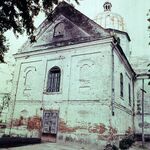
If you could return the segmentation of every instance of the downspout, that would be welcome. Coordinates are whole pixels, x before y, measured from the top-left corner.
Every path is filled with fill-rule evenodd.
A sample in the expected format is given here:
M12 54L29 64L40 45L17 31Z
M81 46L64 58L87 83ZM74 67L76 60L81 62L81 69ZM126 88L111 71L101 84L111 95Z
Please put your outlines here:
M135 85L136 78L134 76L132 79L132 88L133 102L132 110L133 116L132 115L133 119L133 134L135 134L135 87L134 89Z
M115 87L114 80L114 49L117 43L116 41L116 43L112 43L111 57L112 68L111 69L111 81L112 85L111 90L111 105L112 111L111 109L112 115L113 117L115 115L114 110L115 96L115 89L114 85Z

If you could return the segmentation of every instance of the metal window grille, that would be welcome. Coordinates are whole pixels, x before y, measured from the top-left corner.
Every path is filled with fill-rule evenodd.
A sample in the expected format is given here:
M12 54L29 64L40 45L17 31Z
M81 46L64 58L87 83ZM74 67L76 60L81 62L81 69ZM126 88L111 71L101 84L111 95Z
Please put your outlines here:
M61 71L59 67L54 67L50 69L48 76L47 91L48 92L59 92L60 90L60 83Z

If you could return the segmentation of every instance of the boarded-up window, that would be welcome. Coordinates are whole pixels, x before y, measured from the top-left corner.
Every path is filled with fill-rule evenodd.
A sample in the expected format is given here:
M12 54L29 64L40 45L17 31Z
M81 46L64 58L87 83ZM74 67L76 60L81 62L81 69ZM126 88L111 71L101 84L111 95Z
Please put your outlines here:
M123 75L124 74L120 73L120 95L122 98L124 94L123 91L123 85L124 87L123 82Z
M56 67L51 68L48 74L47 90L47 92L59 92L60 90L60 83L61 71L59 67L55 66Z

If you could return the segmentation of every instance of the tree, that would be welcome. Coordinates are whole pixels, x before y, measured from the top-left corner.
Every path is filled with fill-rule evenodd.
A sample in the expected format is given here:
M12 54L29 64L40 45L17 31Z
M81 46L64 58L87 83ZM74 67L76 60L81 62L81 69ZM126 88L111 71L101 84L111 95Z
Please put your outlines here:
M148 27L149 32L150 30L150 8L148 14L148 19L147 19L149 24ZM150 35L149 33L149 37L150 39ZM150 46L150 41L149 44Z
M18 34L22 34L25 30L26 34L30 37L31 42L35 41L33 40L35 39L33 34L35 29L34 22L35 17L39 14L40 11L44 11L47 16L50 16L52 12L55 5L58 5L59 1L60 0L1 0L0 3L0 62L4 62L4 51L5 53L8 49L9 48L7 44L6 43L6 38L4 35L5 32L12 29L15 35L18 36ZM79 4L78 0L73 0L78 4ZM53 18L48 17L51 19Z
M4 97L2 99L2 103L0 105L0 117L1 115L3 111L3 110L8 108L10 99L10 95L8 94L4 95Z

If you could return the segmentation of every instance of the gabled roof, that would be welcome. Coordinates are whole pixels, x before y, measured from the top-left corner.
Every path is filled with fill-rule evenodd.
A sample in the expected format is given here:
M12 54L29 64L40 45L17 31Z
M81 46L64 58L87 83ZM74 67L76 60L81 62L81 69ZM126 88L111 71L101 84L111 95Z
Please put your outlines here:
M86 31L92 35L96 37L104 36L108 35L108 32L103 28L92 20L83 14L79 11L75 9L72 5L69 4L64 1L60 3L59 4L54 11L50 17L54 18L59 15L61 14L63 15L79 27L83 29L85 31Z
M112 37L110 31L111 33L112 29L105 29L89 18L74 8L74 7L67 3L63 1L64 2L59 3L57 7L54 10L51 15L48 16L38 28L36 32L36 34L37 42L36 42L32 44L28 41L24 46L20 52L20 53L24 53L32 51L36 51L44 49L49 49L49 50L56 47L65 46L69 45L82 43L103 39L110 37ZM59 22L63 22L65 26L64 31L65 29L65 33L63 37L57 38L53 36L54 34L54 30L56 26ZM119 48L120 53L125 60L133 74L135 75L134 71L131 66L122 49L119 44L117 44L118 50ZM118 32L126 35L129 41L130 41L130 39L127 33L115 30L115 32Z
M110 33L92 20L77 10L71 5L63 1L58 4L58 5L54 10L48 17L48 18L44 20L42 24L37 28L36 35L36 42L32 44L28 41L21 50L21 52L32 51L37 50L39 47L44 46L55 47L59 46L63 46L85 42L103 38L110 37ZM61 38L53 38L53 34L55 26L60 22L63 22L65 26L65 35Z

